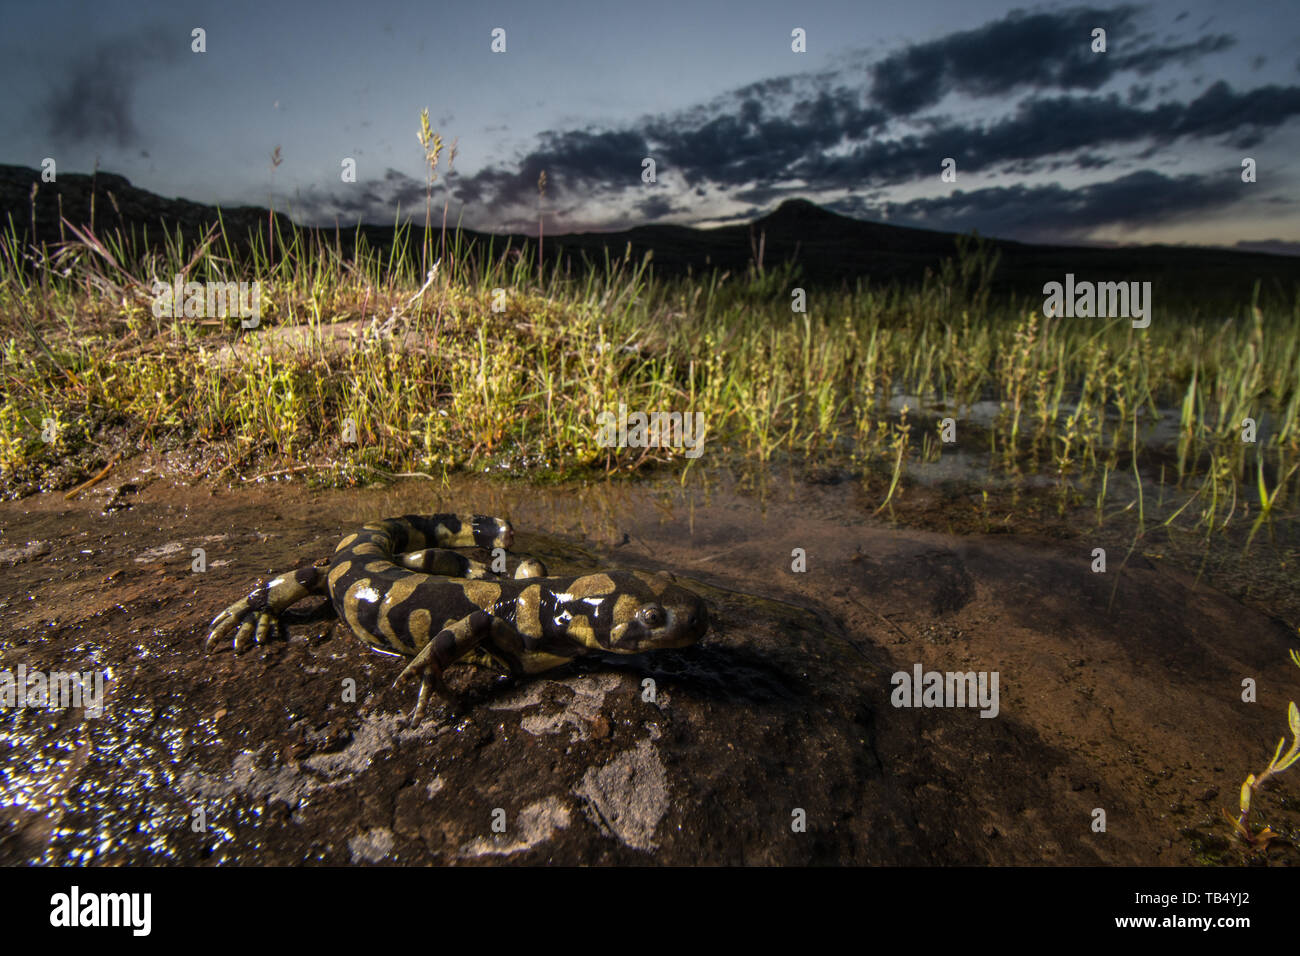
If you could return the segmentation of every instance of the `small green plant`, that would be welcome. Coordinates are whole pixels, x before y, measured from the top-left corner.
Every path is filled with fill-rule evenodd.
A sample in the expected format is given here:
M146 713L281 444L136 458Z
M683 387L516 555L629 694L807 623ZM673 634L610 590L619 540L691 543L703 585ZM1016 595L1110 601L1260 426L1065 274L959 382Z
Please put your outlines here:
M440 239L440 262L446 258L446 236L447 220L450 197L450 178L454 171L454 165L458 152L458 138L453 140L450 150L448 160L447 175L444 179L444 206Z
M271 155L271 188L268 205L268 243L270 271L274 270L275 253L274 248L275 230L274 207L274 172L282 164L281 146L277 145ZM93 227L93 215L92 217L92 229Z
M1251 829L1249 819L1255 796L1266 781L1290 767L1300 759L1300 710L1292 700L1288 706L1288 725L1293 738L1291 747L1284 754L1285 737L1280 739L1270 763L1258 776L1250 774L1243 783L1240 794L1240 814L1234 819L1226 809L1222 812L1232 825L1237 836L1255 852L1263 850L1279 835L1267 826L1257 832ZM1300 653L1291 649L1290 658L1300 668Z
M884 500L874 513L878 514L889 506L900 483L905 461L910 445L910 435L911 427L907 419L909 408L905 403L900 410L899 422L893 426L893 431L888 443L894 457L889 488Z
M1257 456L1257 486L1259 497L1259 512L1251 528L1244 547L1248 550L1254 538L1262 525L1271 519L1277 497L1285 489L1287 481L1296 470L1300 467L1300 463L1293 464L1285 476L1281 476L1275 488L1270 493L1265 482L1263 466L1263 455Z
M437 168L444 145L441 135L432 130L429 120L428 108L423 108L420 115L420 129L416 136L423 149L428 169L426 188L426 215L422 248L421 273L427 276L429 251L428 247L431 218L432 189L437 176Z
M539 286L542 286L543 268L542 250L543 246L543 230L544 210L543 206L547 184L547 172L543 169L539 174L537 183L538 193L539 224L537 265Z
M27 425L14 404L7 402L0 406L0 476L5 476L13 472L27 460L27 444L25 432Z

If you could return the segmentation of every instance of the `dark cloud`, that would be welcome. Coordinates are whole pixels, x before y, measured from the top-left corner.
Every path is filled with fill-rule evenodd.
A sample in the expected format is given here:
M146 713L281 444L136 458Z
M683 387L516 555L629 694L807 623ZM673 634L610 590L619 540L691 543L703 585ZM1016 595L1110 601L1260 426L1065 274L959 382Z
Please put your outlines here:
M985 26L908 47L881 60L870 69L872 99L897 115L909 115L937 103L949 92L959 88L981 96L1003 95L1018 87L1096 89L1114 73L1107 55L1092 54L1089 48L1090 31L1099 25L1115 32L1129 26L1137 9L1126 6L1104 11L1085 8L1062 13L1023 14L1020 10Z
M769 179L803 160L809 152L828 149L843 143L848 135L860 135L883 124L889 117L882 111L863 106L861 95L841 86L795 100L777 113L757 97L747 96L735 103L734 111L705 117L695 111L694 124L677 117L648 119L642 130L588 130L545 133L538 148L519 159L512 169L492 167L459 181L454 187L458 199L468 204L485 204L505 212L535 202L537 175L544 169L557 196L591 196L596 190L616 195L626 188L640 188L643 158L656 160L656 176L676 177L680 185L689 187L703 181L719 187L735 187Z
M1133 33L1137 7L1125 5L1107 9L1083 7L1061 12L1028 14L1016 10L1000 20L925 43L912 45L878 62L869 69L871 100L897 115L910 115L937 103L953 90L984 97L1001 96L1020 88L1096 90L1117 75L1131 70L1145 76L1175 62L1181 63L1230 47L1234 41L1229 35L1207 36L1192 43L1134 48L1124 40ZM1098 27L1106 29L1108 53L1092 53L1091 32Z
M690 179L703 178L722 186L739 186L768 179L803 162L808 155L819 153L871 132L890 119L885 111L864 105L862 94L842 86L800 98L776 113L758 99L746 98L738 103L734 114L717 116L694 129L681 123L659 120L648 126L647 133L668 160L668 166Z
M1044 158L1083 151L1091 157L1097 148L1153 141L1164 146L1185 137L1208 137L1239 133L1234 145L1253 145L1263 132L1300 115L1300 87L1264 87L1237 94L1221 80L1188 104L1166 103L1145 111L1122 103L1118 96L1056 97L1025 101L1010 118L982 127L949 122L923 135L864 142L844 156L808 156L790 166L789 174L824 189L902 183L939 174L939 159L951 156L957 160L958 172L981 171L1013 162L1021 174L1037 169ZM1093 157L1078 165L1095 168L1097 160Z
M1134 85L1127 90L1126 99L1129 105L1136 106L1144 104L1150 100L1152 93L1150 85Z
M352 184L340 184L327 190L314 185L303 189L295 196L292 213L295 220L306 225L328 225L338 221L345 224L354 224L358 222L391 224L396 210L400 209L402 215L422 222L426 199L426 183L389 167L380 179L362 180ZM434 183L433 202L438 207L440 220L445 191L440 183Z
M661 194L649 196L637 202L635 208L643 221L661 219L677 213L687 211L687 207L681 207L677 205L667 196Z
M482 202L505 207L537 203L539 173L547 171L547 195L557 199L587 194L595 187L615 191L641 185L642 159L652 154L643 134L628 130L594 132L587 130L542 133L540 147L523 157L512 170L490 168L458 181L454 187L458 198L468 204Z
M1086 152L1074 155L1070 161L1075 168L1085 170L1098 169L1113 165L1114 159L1096 153Z
M1208 211L1225 208L1239 201L1242 195L1231 177L1196 175L1169 177L1155 171L1139 171L1111 181L1069 189L1059 185L994 187L967 192L959 190L948 196L870 207L851 198L831 206L851 216L884 212L892 224L965 232L976 228L982 233L1044 242L1083 237L1100 226L1143 225L1180 220Z
M77 55L67 67L51 71L56 83L38 108L44 125L52 139L66 143L111 142L120 147L138 147L143 144L134 117L134 95L140 80L160 63L172 60L189 41L187 33L154 26L118 38L102 38L94 48Z

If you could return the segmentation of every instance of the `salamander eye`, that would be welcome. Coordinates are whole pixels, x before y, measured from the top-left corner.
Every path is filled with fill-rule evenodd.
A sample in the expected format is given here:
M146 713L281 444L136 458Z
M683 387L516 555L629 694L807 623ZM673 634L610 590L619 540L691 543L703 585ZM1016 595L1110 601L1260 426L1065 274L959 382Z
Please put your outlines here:
M648 604L641 607L637 613L637 617L643 624L652 629L657 629L663 626L666 621L666 615L662 607L657 604Z

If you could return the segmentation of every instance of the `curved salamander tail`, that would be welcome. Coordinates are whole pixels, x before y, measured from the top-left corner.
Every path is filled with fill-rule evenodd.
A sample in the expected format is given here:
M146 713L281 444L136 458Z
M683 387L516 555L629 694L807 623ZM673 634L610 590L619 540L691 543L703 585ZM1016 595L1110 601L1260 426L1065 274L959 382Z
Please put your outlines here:
M489 550L499 547L509 550L514 542L513 528L507 520L492 516L448 513L429 515L405 515L400 519L424 535L428 542L438 547L454 548L478 547Z

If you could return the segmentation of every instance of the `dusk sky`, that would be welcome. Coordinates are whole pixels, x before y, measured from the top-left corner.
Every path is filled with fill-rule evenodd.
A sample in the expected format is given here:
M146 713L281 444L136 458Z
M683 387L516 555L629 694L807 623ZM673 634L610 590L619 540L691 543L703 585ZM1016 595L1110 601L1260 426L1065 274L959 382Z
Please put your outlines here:
M424 220L425 168L417 134L421 107L458 154L450 177L444 152L434 195L438 217L449 187L452 219L481 230L536 229L538 172L547 171L546 229L549 234L663 222L708 226L759 215L797 196L859 218L1034 241L1177 242L1223 245L1264 240L1300 241L1300 1L1197 0L1139 5L1011 4L994 0L663 2L421 2L215 3L47 2L21 5L4 0L0 41L6 96L0 103L0 162L34 167L53 156L60 172L110 171L156 193L221 204L274 204L303 223L393 222L395 207ZM1258 161L1258 183L1241 182L1242 158ZM356 159L357 183L340 181L342 159ZM957 160L957 182L939 179L944 157ZM1107 53L1091 52L1091 33L1106 29ZM792 52L792 29L806 30L807 53ZM206 53L191 52L193 28L206 30ZM642 183L643 158L655 159L657 183ZM493 28L505 29L506 53L491 52ZM284 161L272 174L270 155L278 145Z

